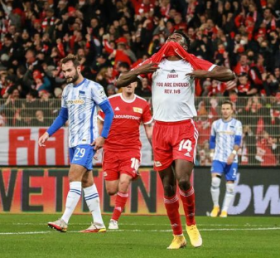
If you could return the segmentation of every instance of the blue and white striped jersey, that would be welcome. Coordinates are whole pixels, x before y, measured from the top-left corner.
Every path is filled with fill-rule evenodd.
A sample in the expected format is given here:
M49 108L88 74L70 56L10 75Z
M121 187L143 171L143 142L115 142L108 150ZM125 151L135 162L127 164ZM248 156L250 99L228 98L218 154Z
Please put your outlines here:
M240 145L240 141L242 136L242 123L238 120L233 118L229 121L224 121L221 119L217 120L212 124L211 133L211 137L214 141L215 138L215 150L213 160L217 160L223 162L227 162L227 160L229 156L233 150L234 145ZM237 163L238 159L237 155L236 154L234 162ZM235 144L237 140L238 144Z
M74 86L72 83L67 85L63 90L62 97L61 106L68 109L69 135L69 147L71 148L81 144L89 144L93 142L98 136L97 119L97 109L96 105L100 105L107 100L103 87L99 84L88 79L84 79L80 84Z

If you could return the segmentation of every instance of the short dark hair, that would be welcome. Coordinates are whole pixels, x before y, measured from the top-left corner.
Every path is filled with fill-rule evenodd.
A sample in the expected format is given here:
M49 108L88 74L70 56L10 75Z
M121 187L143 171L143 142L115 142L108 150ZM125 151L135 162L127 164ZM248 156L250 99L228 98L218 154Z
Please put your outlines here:
M126 62L122 62L119 64L119 68L121 68L121 67L126 69L129 70L130 69L130 65Z
M222 103L222 105L229 104L233 110L233 103L229 100L224 100Z
M177 33L175 34L180 34L185 40L185 42L188 48L190 44L190 40L183 30L176 30L171 34Z
M64 64L70 61L72 61L75 67L79 66L80 64L79 60L77 56L72 54L68 54L67 56L62 59L61 60L61 64Z

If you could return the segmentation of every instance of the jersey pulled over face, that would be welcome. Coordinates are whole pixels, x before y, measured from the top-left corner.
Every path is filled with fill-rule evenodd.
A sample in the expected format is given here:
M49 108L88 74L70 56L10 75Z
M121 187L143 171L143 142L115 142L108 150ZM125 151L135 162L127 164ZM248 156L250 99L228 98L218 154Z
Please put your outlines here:
M99 84L94 82L87 79L84 79L79 85L68 84L63 91L62 98L62 102L61 106L68 109L69 135L69 147L71 148L81 144L91 144L95 139L98 135L97 122L97 115L96 106L102 103L107 100L103 87Z
M141 147L140 136L139 128L141 123L146 124L151 123L153 119L151 114L150 107L149 103L144 99L136 95L134 99L129 101L124 99L121 94L117 94L108 98L112 107L114 111L114 117L108 137L105 142L104 149L113 150L137 149L138 151ZM104 121L104 114L101 110L98 116L100 120Z

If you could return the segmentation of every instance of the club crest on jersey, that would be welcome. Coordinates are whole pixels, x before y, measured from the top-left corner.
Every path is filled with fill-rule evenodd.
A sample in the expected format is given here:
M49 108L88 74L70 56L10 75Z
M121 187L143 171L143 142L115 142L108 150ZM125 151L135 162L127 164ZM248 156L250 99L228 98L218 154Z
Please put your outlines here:
M79 91L79 96L84 97L85 96L85 92L83 91Z
M143 109L138 107L133 107L133 110L134 112L142 114L143 113Z

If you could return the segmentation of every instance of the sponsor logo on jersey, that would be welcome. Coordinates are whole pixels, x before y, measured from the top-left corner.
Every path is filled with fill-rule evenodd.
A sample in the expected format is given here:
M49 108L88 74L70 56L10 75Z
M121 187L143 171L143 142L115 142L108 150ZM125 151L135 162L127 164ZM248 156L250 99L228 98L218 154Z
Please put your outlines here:
M117 107L116 106L115 111L119 111L120 109L121 108Z
M67 104L73 105L71 104L77 105L81 105L85 103L86 102L82 99L77 99L73 100L67 100Z
M86 139L82 139L82 142L86 142Z
M140 117L129 115L115 115L114 118L117 119L126 119L139 120L140 118Z
M103 173L104 178L105 177L107 176L107 172L105 170Z
M190 153L188 152L184 154L185 156L190 157L191 157Z
M155 167L159 167L162 166L161 162L157 161L154 161L154 163Z
M142 114L143 113L143 109L138 107L133 107L133 110L134 112Z
M177 72L173 69L169 72L171 73L175 73Z
M230 131L219 131L220 134L233 135L234 135L234 132Z

